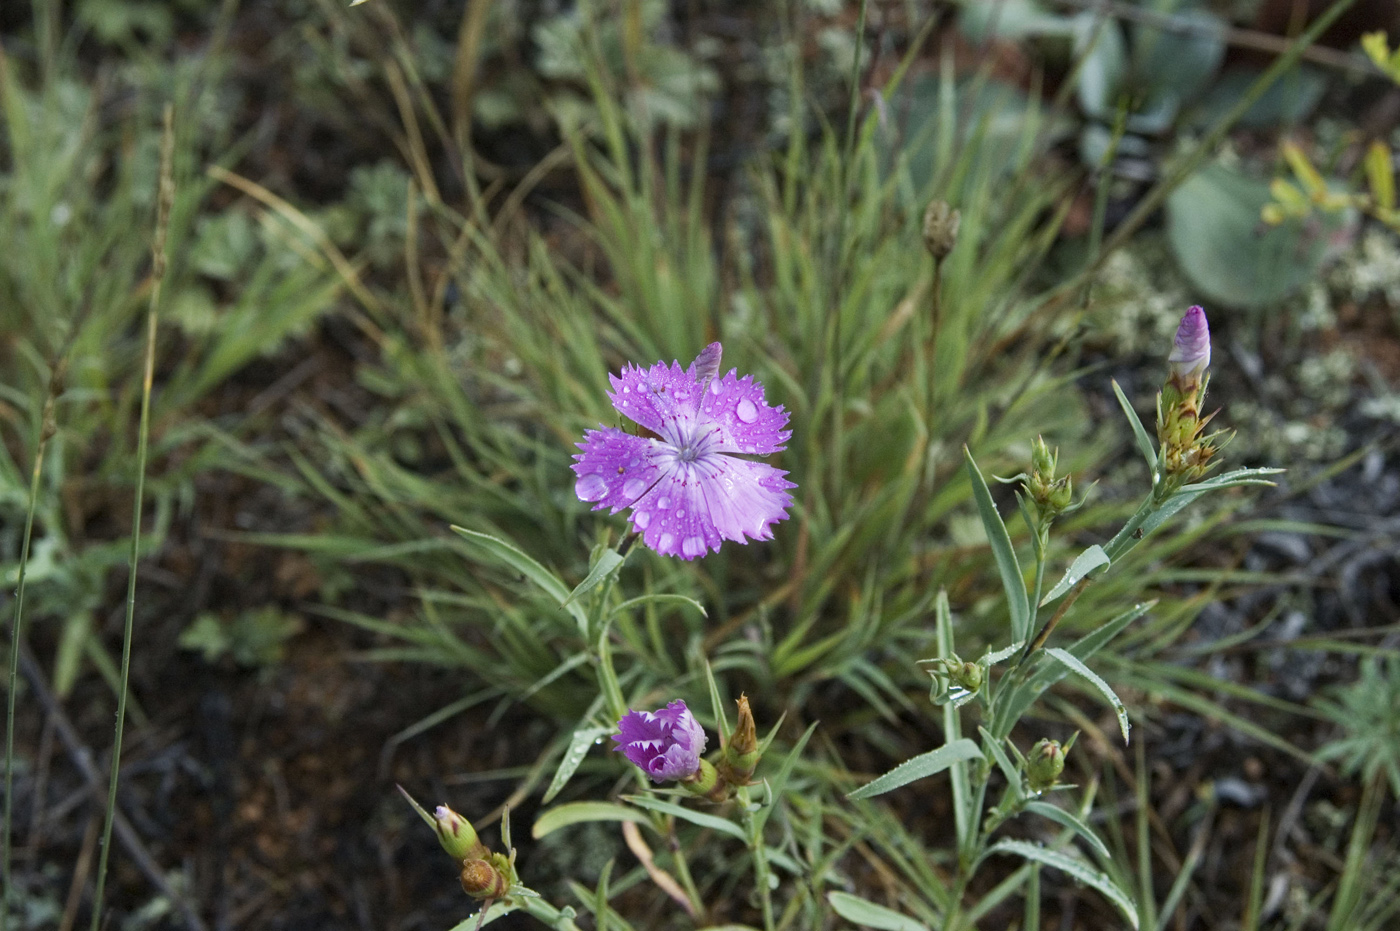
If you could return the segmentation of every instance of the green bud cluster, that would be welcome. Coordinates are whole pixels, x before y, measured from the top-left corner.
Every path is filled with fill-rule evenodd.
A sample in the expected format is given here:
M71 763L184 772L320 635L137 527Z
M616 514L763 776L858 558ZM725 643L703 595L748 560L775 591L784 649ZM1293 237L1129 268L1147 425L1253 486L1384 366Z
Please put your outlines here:
M981 689L985 681L986 671L981 663L963 661L957 654L950 654L947 658L920 661L928 667L927 671L937 679L945 682L949 690L956 688L962 689L969 693L975 693Z
M1058 451L1052 451L1041 437L1037 436L1032 445L1032 469L1026 481L1026 489L1043 523L1048 523L1056 517L1070 509L1073 493L1072 479L1068 476L1056 478Z

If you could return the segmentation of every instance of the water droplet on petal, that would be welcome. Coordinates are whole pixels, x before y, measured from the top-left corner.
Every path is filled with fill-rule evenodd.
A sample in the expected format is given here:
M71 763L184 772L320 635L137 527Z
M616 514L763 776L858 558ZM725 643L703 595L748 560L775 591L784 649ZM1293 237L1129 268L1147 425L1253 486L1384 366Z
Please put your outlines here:
M665 555L669 555L669 551L674 541L673 535L669 533L663 533L657 543L657 551Z
M685 515L685 509L681 509L677 511L677 517L682 519Z
M745 424L751 424L755 422L758 416L758 410L755 404L749 398L744 398L737 404L735 413L738 419Z
M663 496L657 501L657 507L662 510L670 509L671 501L669 497Z
M580 477L576 483L575 490L577 495L581 500L589 502L597 501L607 493L607 481L600 475L595 473Z
M709 392L717 397L721 392L721 379L715 378L717 379L712 380L709 386Z
M633 522L637 529L641 530L645 530L649 524L651 517L650 513L643 511L638 511L633 516Z
M632 500L640 496L646 487L646 482L639 478L632 478L623 485L622 492L625 498Z

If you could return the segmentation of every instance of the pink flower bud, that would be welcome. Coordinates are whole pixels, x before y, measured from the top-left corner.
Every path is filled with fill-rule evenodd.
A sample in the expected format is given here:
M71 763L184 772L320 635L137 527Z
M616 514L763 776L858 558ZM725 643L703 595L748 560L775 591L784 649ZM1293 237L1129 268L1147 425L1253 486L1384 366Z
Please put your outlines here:
M1175 334L1173 350L1168 358L1172 376L1182 381L1199 381L1210 363L1211 349L1209 328L1204 310L1199 306L1192 306L1183 317Z

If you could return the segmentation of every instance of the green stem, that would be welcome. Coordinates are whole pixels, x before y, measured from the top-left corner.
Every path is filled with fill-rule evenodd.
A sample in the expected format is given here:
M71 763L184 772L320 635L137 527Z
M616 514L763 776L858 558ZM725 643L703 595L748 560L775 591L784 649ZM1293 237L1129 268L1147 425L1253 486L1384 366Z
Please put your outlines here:
M15 720L18 689L18 668L22 630L23 609L27 575L26 571L30 550L44 456L48 441L52 434L55 380L51 377L49 390L40 418L19 566L11 635L7 701L7 723L5 747L5 783L3 857L3 900L0 904L0 931L7 930L13 884L12 873L13 780Z
M574 921L572 912L559 909L538 896L518 895L490 905L475 921L469 919L457 926L476 929L487 925L515 911L523 911L546 926L557 931L582 931Z
M128 564L129 572L118 698L107 800L90 925L91 931L98 931L101 926L103 897L117 803L117 794L130 674L130 661L134 627L135 597L148 447L150 412L159 303L166 262L165 246L170 214L174 196L173 157L174 137L173 108L167 104L165 111L157 221L153 245L152 289L147 316L147 328L138 439L136 484L133 497L132 528Z
M1102 549L1112 562L1134 545L1138 539L1135 535L1146 519L1160 507L1153 493L1148 496L1115 536Z
M612 659L611 643L609 638L610 626L608 610L609 596L635 540L635 535L627 535L620 543L617 550L621 560L601 587L594 601L595 614L590 621L597 676L600 689L605 698L612 720L616 721L627 713L627 704Z
M678 877L696 914L703 917L707 912L690 870L683 849L679 843L675 841L674 832L674 817L668 823L668 832L672 840L673 859Z
M770 881L770 869L760 828L751 809L748 789L744 788L739 791L738 803L742 806L744 826L748 835L751 854L753 858L755 883L758 890L765 931L774 931L774 921Z

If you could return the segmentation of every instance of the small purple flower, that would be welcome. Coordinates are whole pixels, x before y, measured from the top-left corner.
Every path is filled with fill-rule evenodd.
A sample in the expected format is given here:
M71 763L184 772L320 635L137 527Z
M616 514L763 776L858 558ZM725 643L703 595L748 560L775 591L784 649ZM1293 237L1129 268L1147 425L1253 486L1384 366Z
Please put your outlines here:
M632 365L611 378L613 407L650 433L641 437L610 426L587 431L572 468L578 476L574 490L581 500L594 503L594 511L608 506L613 514L631 506L631 523L648 547L664 555L693 559L720 547L722 540L772 539L771 524L786 518L792 501L785 472L763 463L740 458L734 454L765 455L782 450L790 435L785 409L766 404L762 385L749 376L737 378L735 369L719 377L720 343L708 345L687 369L659 362L646 370Z
M630 711L618 722L619 732L611 738L619 744L613 749L623 752L630 761L642 769L655 782L686 779L695 775L701 764L700 758L706 746L706 735L683 701L678 699L656 712Z
M1191 306L1183 317L1175 334L1173 349L1168 358L1172 375L1181 380L1199 380L1209 365L1211 352L1209 327L1204 310L1199 306Z

